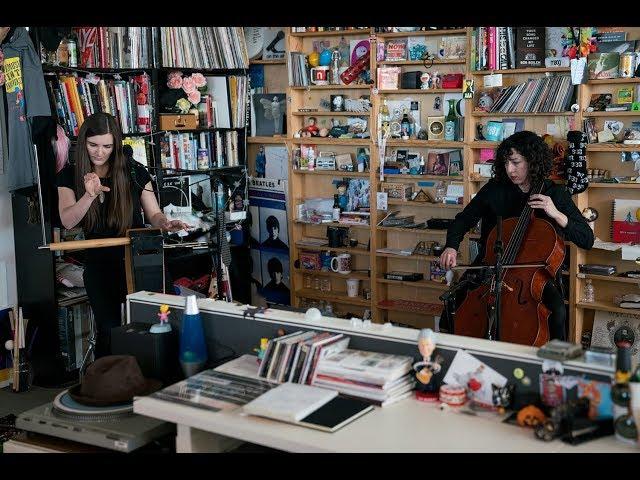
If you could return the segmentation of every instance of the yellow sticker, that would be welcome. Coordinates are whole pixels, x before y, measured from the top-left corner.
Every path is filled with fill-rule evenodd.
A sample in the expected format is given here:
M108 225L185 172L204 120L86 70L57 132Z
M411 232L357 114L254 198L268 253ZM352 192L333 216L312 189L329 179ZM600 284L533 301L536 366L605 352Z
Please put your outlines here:
M22 76L21 74L20 57L13 57L11 58L4 58L5 88L8 93L16 91L16 87L19 90L23 90Z
M522 379L524 376L524 372L522 368L515 368L513 372L513 376L517 379Z

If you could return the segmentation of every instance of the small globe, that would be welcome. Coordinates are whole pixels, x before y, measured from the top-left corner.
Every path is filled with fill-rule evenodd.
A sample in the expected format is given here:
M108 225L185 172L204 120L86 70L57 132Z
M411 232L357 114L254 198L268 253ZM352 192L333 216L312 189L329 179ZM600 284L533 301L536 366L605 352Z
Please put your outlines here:
M308 62L311 67L317 67L319 64L319 56L318 52L312 52L308 57Z
M595 221L598 217L599 216L598 212L595 208L591 207L586 207L582 212L582 216L588 221L590 222Z
M332 52L328 49L325 49L321 54L320 52L319 60L319 64L322 66L329 66L331 63Z

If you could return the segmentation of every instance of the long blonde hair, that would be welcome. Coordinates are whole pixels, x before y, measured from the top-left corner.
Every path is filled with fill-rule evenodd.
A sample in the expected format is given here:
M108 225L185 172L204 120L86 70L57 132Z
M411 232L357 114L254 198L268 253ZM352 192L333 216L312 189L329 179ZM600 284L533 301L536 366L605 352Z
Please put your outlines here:
M133 207L131 185L128 170L128 161L122 151L122 135L114 117L109 114L100 112L89 116L82 125L79 132L77 147L75 154L75 189L76 197L80 198L85 193L84 176L94 170L87 148L87 139L96 135L113 134L113 150L107 162L112 180L106 223L111 228L116 229L119 235L123 236L132 225L133 217ZM97 202L93 202L83 220L83 229L87 232L91 231L99 224L99 207Z

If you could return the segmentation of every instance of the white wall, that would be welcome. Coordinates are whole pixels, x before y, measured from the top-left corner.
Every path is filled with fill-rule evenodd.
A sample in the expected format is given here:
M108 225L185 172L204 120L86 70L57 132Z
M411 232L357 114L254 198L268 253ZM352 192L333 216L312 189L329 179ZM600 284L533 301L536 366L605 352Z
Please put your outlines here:
M11 196L7 189L7 175L0 175L0 308L6 306L17 304L16 274L15 255L11 200ZM6 277L4 273L3 263L6 267Z

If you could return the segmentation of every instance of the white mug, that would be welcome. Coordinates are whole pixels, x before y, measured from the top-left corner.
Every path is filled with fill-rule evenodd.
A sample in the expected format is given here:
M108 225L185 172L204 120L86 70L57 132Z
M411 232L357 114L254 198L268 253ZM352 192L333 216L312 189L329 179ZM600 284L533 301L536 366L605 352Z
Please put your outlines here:
M329 75L330 67L326 66L317 66L319 67L314 67L310 69L310 80L313 84L318 85L329 85Z
M347 286L347 296L350 297L356 297L358 296L359 288L359 284L360 280L358 279L348 279L346 280Z
M346 253L345 254L341 254L331 259L331 267L332 271L342 274L347 274L351 273L351 255Z

